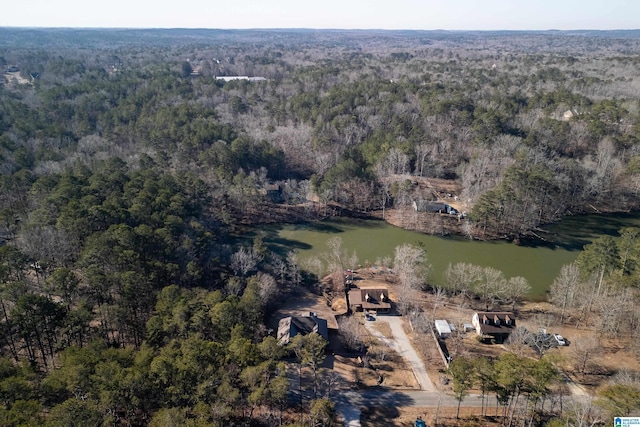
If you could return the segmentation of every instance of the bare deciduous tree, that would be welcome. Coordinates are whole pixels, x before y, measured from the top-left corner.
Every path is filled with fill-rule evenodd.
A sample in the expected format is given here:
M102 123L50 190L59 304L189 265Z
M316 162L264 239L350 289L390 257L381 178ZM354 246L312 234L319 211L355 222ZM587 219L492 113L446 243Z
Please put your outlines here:
M338 389L343 380L342 376L336 371L327 369L323 369L321 374L321 378L320 382L324 390L324 397L327 399L331 399L334 391Z
M364 342L363 338L366 333L362 324L353 316L340 317L338 321L340 335L346 347L351 350L361 352L364 346Z
M253 271L262 260L262 256L255 251L254 248L248 248L242 247L231 256L231 262L230 266L238 275L242 276L246 276L249 272Z
M395 248L394 269L399 281L400 288L398 300L399 309L402 314L408 313L411 305L415 299L413 296L418 288L426 281L426 275L429 268L426 264L426 253L422 248L408 244L404 244Z
M578 338L572 342L572 357L574 364L574 369L582 374L584 374L588 372L594 357L601 353L602 347L598 340L595 336L590 336L588 337L584 337Z
M298 256L297 251L294 250L287 252L286 258L288 270L288 274L292 284L296 286L300 285L302 278L298 262Z
M449 265L444 275L447 286L454 294L459 293L465 295L474 288L475 283L481 279L482 275L482 268L473 264L461 262L453 265Z
M595 313L595 326L597 332L607 335L614 335L618 333L624 325L626 318L628 318L628 313L634 312L634 297L631 289L626 288L624 289L609 289L597 298L595 300L593 305Z
M369 347L367 353L373 356L375 360L381 361L385 361L386 357L389 355L392 350L384 343L377 343Z
M506 346L508 350L520 357L526 356L527 351L530 347L529 343L530 343L533 334L525 328L521 327L518 327L510 334L506 342Z
M52 266L63 267L69 266L72 261L77 259L79 251L79 243L76 237L69 233L50 226L26 228L19 233L17 241L17 245L19 249L33 260L42 261L49 261Z
M350 256L347 250L342 245L342 239L339 237L332 237L327 242L328 252L323 253L322 255L326 262L327 268L331 275L333 284L336 290L343 289L344 283L344 271L350 268L354 269L358 262L358 259L355 250Z
M279 289L275 279L269 274L263 273L259 273L257 277L258 281L259 289L259 294L262 302L265 306L275 300L279 292Z
M277 277L280 282L285 282L287 276L288 266L286 260L274 253L271 257L271 261L270 264L271 270Z
M420 311L416 311L411 313L410 321L414 331L420 333L428 333L432 330L433 320L429 318L427 314Z
M560 272L552 284L550 290L550 301L555 305L561 308L561 322L563 321L566 314L566 310L573 307L576 297L576 293L579 289L580 273L579 269L575 263L565 265L561 268Z
M485 305L486 310L498 300L502 293L504 288L505 279L503 274L501 271L491 267L484 267L482 270L482 275L480 279L474 283L473 291L478 295Z
M531 290L531 287L526 279L520 276L516 276L511 278L505 282L504 288L502 292L507 303L512 303L512 310L515 310L515 307L522 299L528 295Z
M432 299L433 297L433 304L432 315L431 317L435 319L436 317L435 313L438 307L443 306L447 299L447 294L445 290L441 287L436 287L433 292Z
M566 421L566 425L572 427L592 427L604 424L606 419L605 414L601 406L597 405L592 397L586 395L584 399L576 400L570 400L563 408L563 417Z

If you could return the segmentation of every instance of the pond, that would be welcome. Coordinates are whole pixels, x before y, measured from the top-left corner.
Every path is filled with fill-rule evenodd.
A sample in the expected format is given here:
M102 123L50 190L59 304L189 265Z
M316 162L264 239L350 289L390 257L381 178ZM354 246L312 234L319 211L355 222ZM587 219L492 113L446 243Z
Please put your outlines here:
M444 272L449 264L463 262L492 267L502 271L506 277L521 276L527 279L532 287L531 298L542 300L563 265L575 260L583 246L601 235L616 235L621 227L640 226L640 213L631 215L594 215L570 217L544 228L540 235L542 239L523 241L519 244L502 241L474 241L458 237L439 237L406 230L390 225L382 221L339 218L315 223L272 225L262 228L266 232L265 241L271 249L281 253L294 249L298 250L302 258L318 255L327 250L326 241L333 236L341 237L344 248L356 252L361 265L374 265L375 261L386 256L393 258L395 247L405 243L422 246L427 251L428 262L432 266L428 282L436 285L442 282Z

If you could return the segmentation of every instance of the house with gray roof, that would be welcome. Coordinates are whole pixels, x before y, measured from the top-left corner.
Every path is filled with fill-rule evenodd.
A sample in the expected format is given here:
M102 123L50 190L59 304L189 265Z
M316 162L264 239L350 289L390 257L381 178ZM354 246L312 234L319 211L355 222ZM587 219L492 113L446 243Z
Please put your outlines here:
M307 335L313 333L317 333L323 338L328 341L328 331L327 320L317 317L313 312L308 316L291 316L283 318L279 322L277 336L278 341L281 345L285 345L289 343L291 339L297 335Z

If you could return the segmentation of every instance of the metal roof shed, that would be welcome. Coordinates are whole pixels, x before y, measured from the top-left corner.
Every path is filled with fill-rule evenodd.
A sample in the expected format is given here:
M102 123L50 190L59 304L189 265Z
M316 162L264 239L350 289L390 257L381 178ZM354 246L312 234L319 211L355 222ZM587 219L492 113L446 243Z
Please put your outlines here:
M436 320L435 322L435 326L438 333L440 337L445 338L450 337L452 332L448 322L445 320Z

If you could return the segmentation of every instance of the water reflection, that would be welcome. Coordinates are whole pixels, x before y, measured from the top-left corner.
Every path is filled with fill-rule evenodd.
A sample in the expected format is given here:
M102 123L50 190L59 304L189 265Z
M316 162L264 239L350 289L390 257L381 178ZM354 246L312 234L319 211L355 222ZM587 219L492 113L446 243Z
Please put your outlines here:
M430 236L397 228L380 221L370 220L338 219L320 222L288 225L272 225L265 228L265 242L274 250L283 253L291 249L298 249L302 257L316 256L327 250L326 243L331 236L341 236L344 246L349 252L356 251L361 265L372 265L384 257L393 257L395 247L406 242L424 247L432 268L429 280L433 285L442 283L444 272L450 264L464 262L493 267L503 271L506 277L524 276L532 286L532 298L543 298L563 264L572 263L585 245L602 235L617 235L620 228L640 225L640 214L632 215L596 215L572 217L546 227L538 233L541 239L524 239L517 244L501 241L485 242L468 240L461 237L444 237Z

